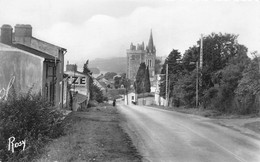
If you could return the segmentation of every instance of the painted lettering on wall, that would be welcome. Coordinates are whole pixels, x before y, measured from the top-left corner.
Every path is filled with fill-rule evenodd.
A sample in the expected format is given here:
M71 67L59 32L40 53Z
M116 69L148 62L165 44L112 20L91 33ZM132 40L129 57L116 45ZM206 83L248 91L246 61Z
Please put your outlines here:
M25 150L26 140L18 141L20 142L15 142L15 137L10 137L8 140L8 151L12 151L12 153L14 153L14 149L19 147L22 146L23 146L23 152Z
M15 79L15 76L11 76L13 77L11 78L6 89L4 88L3 87L0 91L0 101L2 99L7 100L8 94L10 89L14 83Z
M73 85L82 87L86 86L86 77L72 76L70 76L70 83Z

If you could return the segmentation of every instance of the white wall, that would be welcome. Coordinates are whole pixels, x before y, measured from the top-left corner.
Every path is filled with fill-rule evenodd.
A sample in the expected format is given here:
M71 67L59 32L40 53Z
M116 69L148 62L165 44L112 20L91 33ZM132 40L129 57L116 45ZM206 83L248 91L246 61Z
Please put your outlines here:
M125 95L125 105L131 105L134 103L131 103L136 101L136 94L134 93L130 93L127 95Z

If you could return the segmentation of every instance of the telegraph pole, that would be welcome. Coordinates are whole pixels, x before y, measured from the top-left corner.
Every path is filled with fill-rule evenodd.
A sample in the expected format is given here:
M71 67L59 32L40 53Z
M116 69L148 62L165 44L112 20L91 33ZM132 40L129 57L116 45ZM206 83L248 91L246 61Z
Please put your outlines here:
M196 77L196 107L198 107L198 99L199 97L198 98L199 84L199 72L198 68L199 70L198 65L199 67L198 62L197 60L196 65L196 74L197 72Z
M166 100L166 106L168 106L168 62L166 65L166 92L165 96Z
M203 62L203 34L201 34L200 48L200 70L202 70Z
M199 94L198 95L199 91L199 87L203 86L202 85L202 75L201 71L202 73L203 63L203 34L201 34L200 49L200 56L199 60L200 58L199 62L200 60L199 65L197 61L196 65L197 71L197 76L196 91L196 107L198 107L199 103L199 96L198 98Z

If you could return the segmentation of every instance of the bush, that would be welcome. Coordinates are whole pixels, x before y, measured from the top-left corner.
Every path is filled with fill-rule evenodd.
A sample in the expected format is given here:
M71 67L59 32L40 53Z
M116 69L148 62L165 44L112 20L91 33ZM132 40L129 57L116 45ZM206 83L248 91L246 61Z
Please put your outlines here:
M47 142L64 134L64 130L65 126L62 121L64 117L62 113L48 104L46 101L44 101L40 95L31 95L29 90L28 95L23 95L17 96L15 92L13 92L13 95L9 97L7 101L0 101L0 156L2 161L29 161L33 158L41 153L43 147ZM26 139L26 146L23 152L22 147L18 147L13 153L7 149L8 145L8 140L11 136L15 137L15 141L18 142Z
M145 92L147 93L143 93L137 94L137 98L143 98L150 97L154 97L154 93L152 92Z

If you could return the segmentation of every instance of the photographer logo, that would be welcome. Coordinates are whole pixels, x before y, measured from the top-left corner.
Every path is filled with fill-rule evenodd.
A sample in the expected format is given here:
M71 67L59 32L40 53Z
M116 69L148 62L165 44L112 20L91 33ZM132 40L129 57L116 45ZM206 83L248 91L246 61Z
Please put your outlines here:
M25 150L26 140L24 140L17 142L15 141L15 137L10 137L8 140L8 151L12 151L12 153L14 153L14 149L19 147L22 146L23 146L23 152Z

